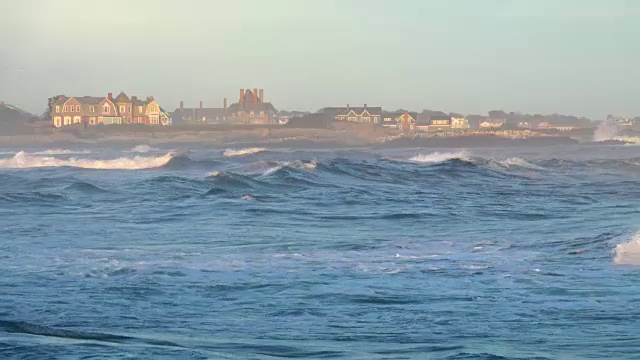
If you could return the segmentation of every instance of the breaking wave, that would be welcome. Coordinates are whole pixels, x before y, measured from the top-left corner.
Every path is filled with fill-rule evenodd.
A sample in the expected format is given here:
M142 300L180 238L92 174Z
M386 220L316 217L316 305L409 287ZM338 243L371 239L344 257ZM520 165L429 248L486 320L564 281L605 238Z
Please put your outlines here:
M226 149L223 154L226 157L230 157L243 156L255 154L267 151L267 149L265 148L253 147L252 148L236 149Z
M621 265L640 265L640 233L636 233L628 242L622 243L617 245L614 250L615 255L614 258L614 263Z
M53 157L34 155L21 151L11 158L5 159L0 159L0 168L27 168L50 167L72 167L88 169L132 170L158 168L165 165L170 162L174 155L173 153L168 153L164 155L155 157L146 157L140 156L101 160L97 159L82 159L76 158L62 159Z
M298 160L294 161L280 162L266 170L262 175L265 176L271 175L281 170L286 169L290 169L307 171L311 171L317 168L317 163L314 161L307 161Z
M542 167L535 165L521 158L515 157L510 157L512 158L507 158L503 160L496 161L496 163L503 167L507 168L512 167L518 167L530 169L540 170L544 169Z
M437 163L446 162L452 160L459 160L467 162L471 161L470 156L466 151L461 151L457 152L447 152L439 153L441 152L436 152L429 154L420 154L412 157L407 161L417 163Z

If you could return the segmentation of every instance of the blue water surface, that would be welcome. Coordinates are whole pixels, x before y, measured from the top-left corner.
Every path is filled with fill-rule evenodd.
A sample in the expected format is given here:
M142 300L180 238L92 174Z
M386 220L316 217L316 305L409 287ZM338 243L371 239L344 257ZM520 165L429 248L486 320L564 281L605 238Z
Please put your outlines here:
M223 149L198 150L139 147L132 149L3 149L0 165L0 357L22 359L94 358L207 359L335 358L362 359L640 359L640 271L636 231L640 221L640 147L584 145L552 148L430 150L424 149L369 150Z

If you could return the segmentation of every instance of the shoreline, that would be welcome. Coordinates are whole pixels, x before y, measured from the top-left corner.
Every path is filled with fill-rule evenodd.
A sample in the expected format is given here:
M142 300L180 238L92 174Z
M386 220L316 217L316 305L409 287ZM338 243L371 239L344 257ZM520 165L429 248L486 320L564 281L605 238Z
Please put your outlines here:
M104 146L122 148L144 145L159 147L173 147L178 148L188 146L198 148L248 147L325 149L338 148L409 148L413 147L436 148L520 147L536 147L570 145L623 145L624 141L613 141L594 143L586 130L571 136L563 134L549 134L528 130L501 130L497 131L473 130L455 132L402 134L384 128L368 126L342 126L330 129L308 128L242 128L230 129L148 128L144 129L108 128L83 130L77 128L37 133L8 136L0 134L0 147L85 147Z

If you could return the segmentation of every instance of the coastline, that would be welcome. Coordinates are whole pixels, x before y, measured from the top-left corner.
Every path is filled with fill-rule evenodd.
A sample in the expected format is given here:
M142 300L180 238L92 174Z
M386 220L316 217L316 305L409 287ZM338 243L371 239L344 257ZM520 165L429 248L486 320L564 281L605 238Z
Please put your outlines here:
M331 128L273 128L263 127L241 128L204 128L200 129L186 128L93 128L87 129L75 128L62 131L49 129L45 132L19 135L0 135L0 147L26 146L31 147L69 147L92 146L127 147L142 145L169 147L183 147L187 145L199 148L204 147L249 147L256 146L268 148L355 148L363 147L384 148L424 147L429 148L494 147L576 145L590 142L590 133L585 132L571 136L562 134L548 134L527 130L482 131L476 130L442 133L426 133L400 134L394 130L371 126L347 126L342 125Z

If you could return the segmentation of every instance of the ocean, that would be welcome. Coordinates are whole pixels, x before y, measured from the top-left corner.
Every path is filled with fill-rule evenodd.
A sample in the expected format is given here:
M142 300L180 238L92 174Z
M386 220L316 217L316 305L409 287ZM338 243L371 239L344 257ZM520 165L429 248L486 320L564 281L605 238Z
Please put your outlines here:
M404 359L639 359L640 353L640 146L581 145L493 149L344 149L322 150L249 148L223 149L165 149L141 145L134 148L0 149L0 359L266 359L289 358Z

